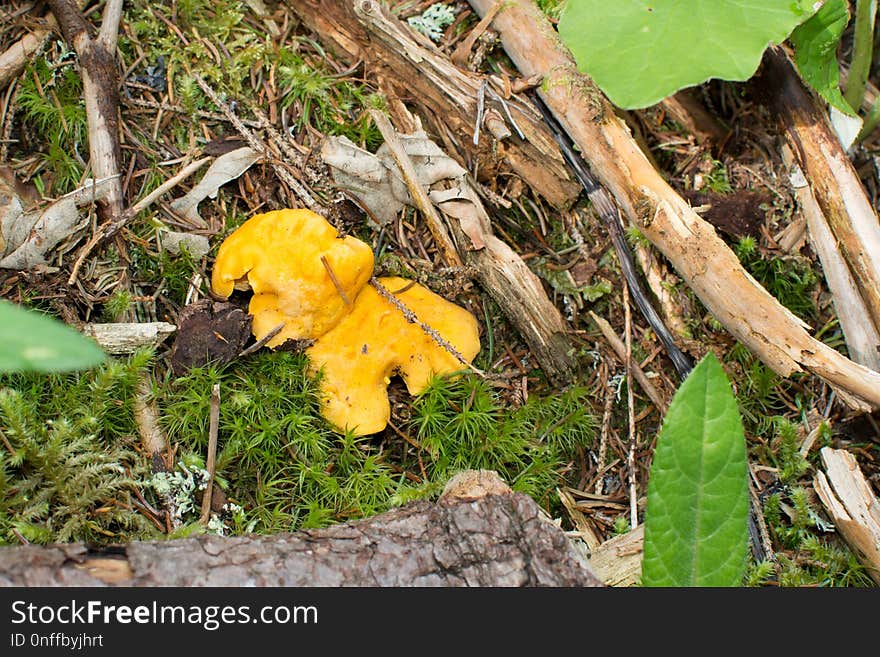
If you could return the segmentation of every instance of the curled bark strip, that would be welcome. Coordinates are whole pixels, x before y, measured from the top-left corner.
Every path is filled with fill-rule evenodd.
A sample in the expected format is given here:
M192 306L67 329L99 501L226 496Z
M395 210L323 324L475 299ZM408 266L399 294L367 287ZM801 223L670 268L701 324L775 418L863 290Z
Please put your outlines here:
M541 97L578 147L600 182L609 190L628 219L659 249L723 326L779 375L784 376L807 370L850 394L847 401L864 409L854 397L880 407L880 374L850 360L808 334L806 325L778 302L746 272L733 252L709 225L668 184L650 164L623 123L615 115L612 106L588 77L580 73L551 25L531 0L509 0L491 23L500 34L505 50L524 76L544 74ZM468 0L481 16L491 8L492 0Z

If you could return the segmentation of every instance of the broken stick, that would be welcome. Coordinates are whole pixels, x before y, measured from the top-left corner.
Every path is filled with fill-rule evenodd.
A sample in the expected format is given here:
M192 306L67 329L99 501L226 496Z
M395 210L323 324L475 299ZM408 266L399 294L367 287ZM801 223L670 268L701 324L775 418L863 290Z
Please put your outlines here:
M783 306L744 269L736 255L717 234L714 228L699 216L684 198L677 194L647 160L623 122L618 119L613 108L588 76L581 74L545 16L531 0L508 0L492 22L509 56L525 76L544 74L540 95L577 146L601 183L608 189L631 224L635 226L658 248L723 326L774 371L784 377L806 370L826 380L829 384L851 394L847 402L863 410L871 405L880 406L880 374L852 361L808 334L806 325ZM482 17L494 4L492 0L468 0Z

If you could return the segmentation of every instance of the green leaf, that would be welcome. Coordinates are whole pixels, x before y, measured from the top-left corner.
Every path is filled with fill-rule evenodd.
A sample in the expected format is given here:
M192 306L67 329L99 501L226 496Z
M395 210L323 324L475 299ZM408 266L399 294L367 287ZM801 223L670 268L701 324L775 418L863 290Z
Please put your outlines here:
M811 18L797 27L792 33L790 39L795 49L795 62L802 78L820 94L828 103L847 115L853 116L857 114L845 99L839 88L839 67L837 49L842 35L851 18L847 0L828 0Z
M699 84L711 78L745 81L754 74L768 45L784 41L793 29L813 13L810 0L568 0L561 17L558 29L562 39L572 52L580 70L590 75L613 103L622 108L632 109L650 106L682 88Z
M747 555L749 502L745 440L736 401L725 373L715 357L710 352L694 369L677 391L666 414L657 442L648 485L642 575L643 586L738 586L744 575Z
M0 300L0 372L38 371L43 372L58 372L90 368L105 361L106 355L96 343L65 324L55 319L4 300Z

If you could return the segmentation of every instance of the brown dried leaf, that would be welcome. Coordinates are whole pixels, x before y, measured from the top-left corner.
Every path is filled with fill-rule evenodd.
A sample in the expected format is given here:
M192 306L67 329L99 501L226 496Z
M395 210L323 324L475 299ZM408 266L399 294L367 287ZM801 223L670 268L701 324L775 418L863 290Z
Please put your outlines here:
M219 187L239 177L259 159L261 154L249 147L244 147L229 152L219 157L213 162L199 182L185 195L177 199L171 203L171 208L195 226L202 227L207 225L198 212L198 204L207 197L215 198Z
M70 236L81 222L85 223L86 218L82 217L78 207L90 204L104 197L109 191L111 178L88 183L81 188L64 196L42 210L27 210L24 201L10 185L0 184L0 227L3 243L3 256L0 262L2 268L22 270L46 264L46 254L60 242Z

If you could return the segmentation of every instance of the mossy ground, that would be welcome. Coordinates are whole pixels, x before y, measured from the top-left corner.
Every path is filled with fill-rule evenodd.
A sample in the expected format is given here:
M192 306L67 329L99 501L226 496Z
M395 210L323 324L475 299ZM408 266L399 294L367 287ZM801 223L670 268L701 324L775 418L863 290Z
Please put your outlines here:
M377 231L351 203L340 203L333 186L317 183L310 189L318 201L339 207L343 227L375 247L379 272L412 276L470 309L480 321L482 349L476 363L487 375L439 379L414 400L396 379L391 385L392 421L386 432L363 438L335 433L319 416L316 382L307 376L302 353L263 350L221 367L206 366L175 377L168 366L168 347L113 360L93 371L64 375L6 375L0 393L0 543L71 541L110 543L211 531L233 534L288 531L370 516L413 499L437 496L452 473L465 468L496 469L513 488L532 496L568 529L574 527L555 490L562 485L592 494L602 484L588 518L598 536L608 538L628 528L626 384L622 366L586 313L590 309L624 330L620 269L601 223L583 202L568 212L553 211L536 193L508 181L480 180L497 194L510 193L510 208L494 208L495 231L527 260L575 331L580 375L563 391L550 385L527 348L491 299L465 276L451 276L435 267L432 240L415 213L407 210L397 224ZM121 109L126 200L133 204L203 152L240 143L240 137L195 81L198 74L245 119L255 120L257 110L312 159L323 135L343 134L370 151L382 142L366 111L388 105L369 71L342 63L280 3L264 17L237 0L126 1L118 49L123 96ZM805 376L782 380L727 335L683 283L666 281L681 309L693 356L718 352L737 392L749 442L750 463L777 561L752 565L747 584L866 586L865 572L824 518L811 486L819 446L855 447L868 477L876 484L877 432L847 412L816 379ZM223 237L254 213L293 205L294 196L262 162L199 206L213 250L204 258L170 254L159 246L160 229L189 230L169 208L166 196L91 255L72 289L66 284L83 232L64 243L48 268L41 272L3 273L1 296L77 321L174 321L188 301L207 294L212 258ZM799 212L779 180L780 164L762 146L769 125L742 86L711 83L700 89L707 106L732 133L725 152L709 152L656 107L630 115L630 123L674 186L693 189L697 173L716 194L767 188L775 200L765 211L765 232L729 240L748 270L828 344L845 350L818 264L808 249L786 254L769 238ZM39 197L55 198L76 188L88 174L85 117L77 57L53 36L10 89L1 162ZM146 381L175 461L173 473L156 477L140 444L134 408L135 390ZM220 501L207 528L198 522L212 385L221 389L216 480ZM634 312L633 353L666 396L678 382L653 333ZM643 496L660 415L636 387L636 476ZM451 4L461 19L442 28L437 44L449 53L476 21L463 1ZM28 28L21 20L0 31L0 45L6 47ZM402 17L417 15L432 3L393 3ZM798 447L813 429L820 437L804 459ZM504 54L497 46L483 65L497 73ZM558 1L540 3L551 16L558 14Z

